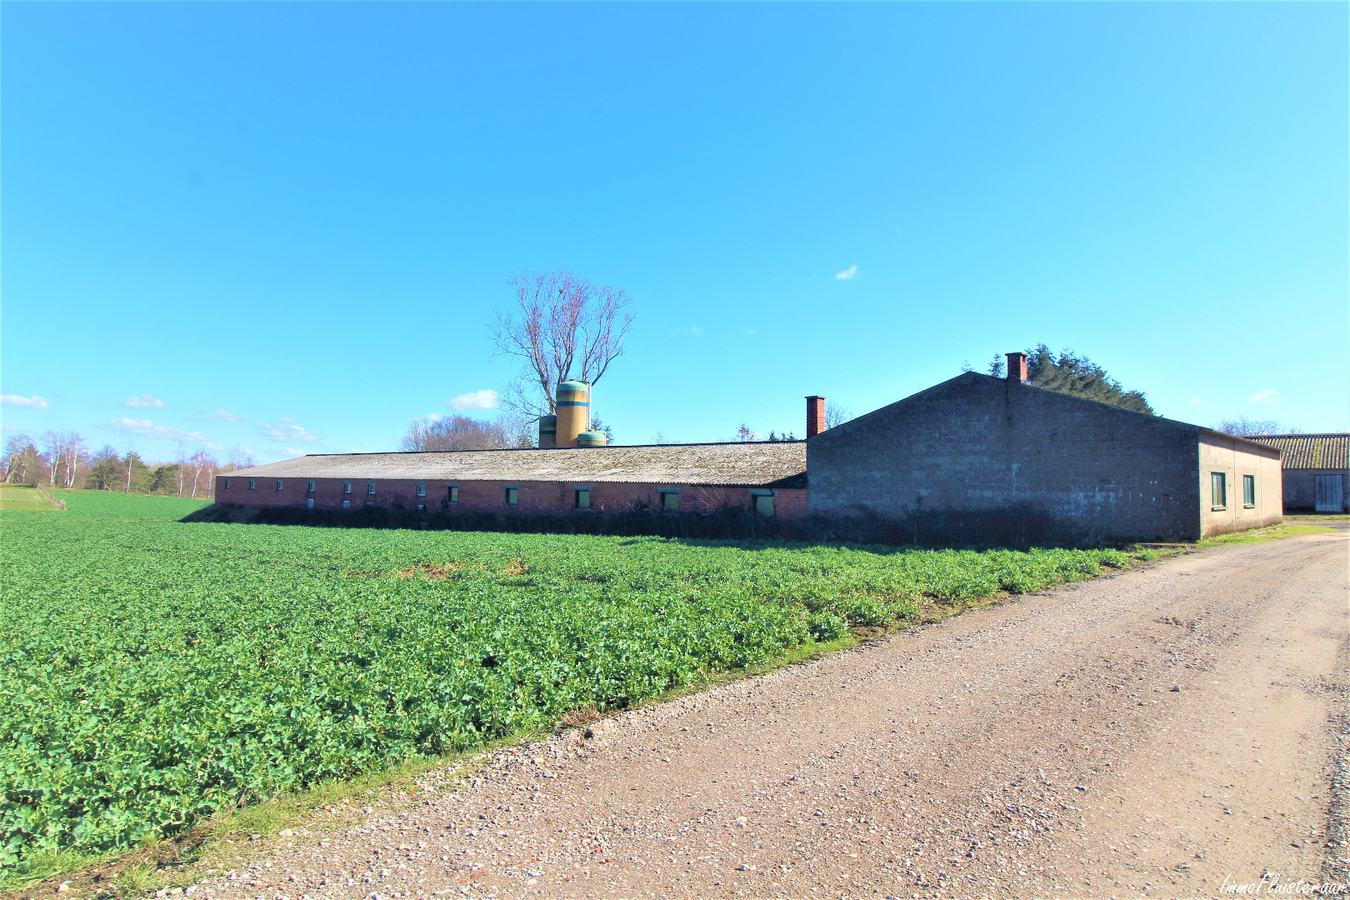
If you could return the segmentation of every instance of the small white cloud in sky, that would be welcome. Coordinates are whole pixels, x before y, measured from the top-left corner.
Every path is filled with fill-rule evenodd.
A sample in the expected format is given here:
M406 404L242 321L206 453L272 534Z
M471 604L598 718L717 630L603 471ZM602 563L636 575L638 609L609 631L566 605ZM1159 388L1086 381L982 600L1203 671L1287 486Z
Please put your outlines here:
M204 417L199 420L206 421L218 421L235 422L242 421L244 417L235 415L218 408L215 413Z
M749 329L745 330L745 334L753 335L757 334L757 330L755 329Z
M1272 389L1265 389L1254 394L1249 398L1249 402L1257 403L1262 402L1270 404L1279 391Z
M490 410L498 407L498 395L496 391L489 389L483 389L476 391L459 395L448 401L448 405L458 411Z
M690 330L693 335L697 337L702 337L702 331L696 326L691 326Z
M1188 402L1192 405L1200 404L1204 402L1203 398L1195 397Z
M433 412L421 417L415 417L414 422L424 425L433 424L440 421L446 417L439 413Z
M210 439L198 431L186 431L168 426L156 425L149 419L135 419L122 417L110 420L107 425L117 431L148 437L206 442Z
M838 273L833 277L837 280L850 280L858 276L858 265L854 265Z
M16 395L0 395L0 405L5 405L21 407L27 407L39 409L50 409L47 399L40 396L25 397Z
M143 394L138 397L131 397L125 402L124 406L132 408L163 408L165 405L161 399L148 394Z
M258 427L261 433L278 442L310 442L317 441L318 437L297 424L295 418L281 417L273 423L260 423Z

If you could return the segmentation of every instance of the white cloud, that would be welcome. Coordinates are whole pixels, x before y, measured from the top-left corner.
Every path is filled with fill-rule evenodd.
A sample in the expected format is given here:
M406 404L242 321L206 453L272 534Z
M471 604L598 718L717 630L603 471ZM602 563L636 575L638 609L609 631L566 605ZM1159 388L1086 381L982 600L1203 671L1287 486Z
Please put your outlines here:
M197 431L185 431L168 426L156 425L149 419L135 419L123 417L110 420L108 426L118 431L146 437L207 442L210 438Z
M489 410L498 408L498 393L490 388L459 395L448 401L448 405L458 411Z
M163 408L165 404L158 398L148 394L144 394L138 397L131 397L125 402L124 406L134 408Z
M850 280L858 276L858 265L854 265L838 273L833 277L837 280Z
M697 337L702 337L702 331L696 326L691 326L690 330L693 335Z
M1189 401L1190 405L1194 405L1199 404L1204 402L1203 398L1195 397Z
M217 421L234 422L243 421L244 417L232 414L218 408L214 414L196 417L188 417L194 421Z
M40 396L25 397L16 395L0 395L0 405L4 405L42 409L49 409L49 405L47 400Z
M318 437L297 424L295 419L287 417L282 417L273 423L259 423L259 431L277 442L310 442L317 441Z
M433 412L421 417L415 417L414 422L424 425L432 424L441 421L446 417L442 414Z
M748 329L744 332L749 335L753 335L757 334L757 329Z
M1273 389L1267 389L1258 392L1249 397L1249 402L1257 403L1262 402L1270 404L1278 393L1278 391Z

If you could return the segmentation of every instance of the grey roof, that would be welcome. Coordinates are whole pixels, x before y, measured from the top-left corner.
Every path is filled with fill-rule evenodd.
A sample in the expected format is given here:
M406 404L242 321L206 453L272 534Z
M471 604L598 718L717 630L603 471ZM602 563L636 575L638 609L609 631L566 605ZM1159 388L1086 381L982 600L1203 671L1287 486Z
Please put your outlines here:
M805 485L806 441L686 444L576 448L344 454L315 454L240 470L230 476L265 478L313 478L531 482L626 483L669 485L794 486Z
M1279 449L1281 453L1282 466L1286 469L1350 469L1350 433L1325 433L1318 434L1253 436L1251 440Z

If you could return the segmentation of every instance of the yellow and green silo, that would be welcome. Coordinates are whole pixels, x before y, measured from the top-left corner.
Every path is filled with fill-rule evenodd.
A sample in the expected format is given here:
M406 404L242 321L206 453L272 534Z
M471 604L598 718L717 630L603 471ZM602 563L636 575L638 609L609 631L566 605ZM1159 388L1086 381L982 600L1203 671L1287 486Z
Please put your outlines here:
M553 415L539 417L538 447L542 449L552 448L557 446L556 436L557 432L557 417Z
M579 435L589 429L589 384L579 381L566 381L558 384L556 391L556 447L577 447Z

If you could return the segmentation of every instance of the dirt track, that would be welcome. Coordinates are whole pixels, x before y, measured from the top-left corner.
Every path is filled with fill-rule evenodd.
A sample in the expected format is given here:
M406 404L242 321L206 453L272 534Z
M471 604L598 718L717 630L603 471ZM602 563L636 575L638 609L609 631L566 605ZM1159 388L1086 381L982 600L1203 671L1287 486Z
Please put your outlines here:
M464 780L444 771L423 777L419 792L390 798L356 821L342 810L321 814L245 868L215 875L192 890L193 897L607 897L1214 896L1227 884L1257 884L1267 872L1289 881L1345 880L1343 833L1328 835L1333 770L1345 728L1350 542L1340 533L1210 550L1116 577L1049 590L816 662L616 717L581 733L490 755Z

